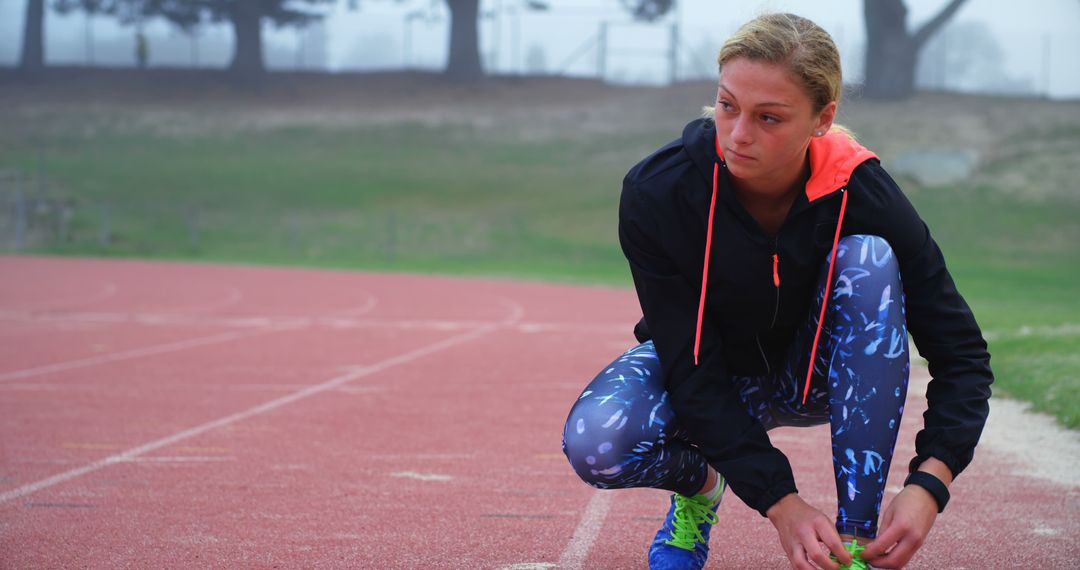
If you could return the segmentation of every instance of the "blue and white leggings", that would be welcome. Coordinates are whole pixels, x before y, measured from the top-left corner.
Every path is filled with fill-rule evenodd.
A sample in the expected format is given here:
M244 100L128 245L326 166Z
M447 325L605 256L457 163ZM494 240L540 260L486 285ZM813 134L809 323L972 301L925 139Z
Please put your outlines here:
M909 362L903 298L898 263L888 242L878 236L854 235L839 240L834 281L807 402L803 406L801 384L822 301L829 260L823 266L817 292L817 303L803 328L795 336L785 365L762 377L733 377L748 412L769 429L781 426L810 426L830 422L838 502L837 528L841 534L876 537L878 516L906 397ZM588 385L572 407L564 429L563 450L577 474L589 485L604 489L643 487L671 490L686 495L696 494L704 484L708 468L706 459L688 439L669 405L658 358L651 340L627 350Z

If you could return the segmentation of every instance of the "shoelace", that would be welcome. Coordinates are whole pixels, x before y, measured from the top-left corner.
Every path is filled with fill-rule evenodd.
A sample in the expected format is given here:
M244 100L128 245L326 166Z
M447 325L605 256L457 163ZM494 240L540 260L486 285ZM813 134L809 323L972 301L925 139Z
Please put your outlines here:
M872 570L873 567L869 565L866 561L862 559L861 554L865 547L853 540L850 544L845 545L845 549L852 555L853 561L851 565L845 566L841 565L840 570Z
M718 520L717 514L711 510L711 506L699 502L675 493L675 502L674 521L671 539L665 541L666 544L687 550L694 550L696 543L707 543L699 527L702 522L707 522L714 525Z

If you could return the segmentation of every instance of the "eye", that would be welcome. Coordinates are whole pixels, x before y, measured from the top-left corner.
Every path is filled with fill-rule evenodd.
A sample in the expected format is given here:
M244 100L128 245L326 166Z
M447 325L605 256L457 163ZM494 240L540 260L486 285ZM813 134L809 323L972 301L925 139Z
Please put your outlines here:
M769 115L762 115L762 119L765 123L770 124L776 124L780 122L780 119L777 117Z
M727 112L731 112L734 108L730 103L725 100L719 100L717 106L723 111Z

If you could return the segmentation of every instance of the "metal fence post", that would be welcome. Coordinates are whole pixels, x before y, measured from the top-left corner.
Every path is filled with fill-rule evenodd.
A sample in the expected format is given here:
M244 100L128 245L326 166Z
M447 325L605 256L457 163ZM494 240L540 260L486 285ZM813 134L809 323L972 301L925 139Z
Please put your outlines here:
M198 208L193 207L188 210L187 221L188 229L189 245L192 251L198 251L200 242L199 212Z
M27 222L27 213L26 202L23 189L23 176L20 171L15 177L16 192L15 193L15 248L16 252L22 252L25 246Z
M597 68L598 78L603 82L606 77L606 59L608 29L609 23L605 21L600 23L598 35L597 62Z
M397 218L396 211L392 211L388 213L387 228L387 235L386 256L389 262L395 262L396 254L397 228Z
M99 238L99 244L104 248L108 248L111 240L111 211L109 203L103 203L100 208L101 224Z
M670 30L669 47L669 84L673 85L677 83L678 79L678 68L679 54L678 50L679 38L679 27L678 23L673 23Z

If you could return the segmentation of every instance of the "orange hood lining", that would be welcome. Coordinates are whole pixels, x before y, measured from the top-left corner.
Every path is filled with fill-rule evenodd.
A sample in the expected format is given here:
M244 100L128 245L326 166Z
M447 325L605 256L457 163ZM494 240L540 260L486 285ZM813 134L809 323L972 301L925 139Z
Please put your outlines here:
M811 202L828 195L846 186L855 168L867 160L878 157L875 153L867 149L842 131L831 131L823 136L812 138L808 149L812 174L806 185L806 197ZM717 156L725 162L718 135L715 142Z

